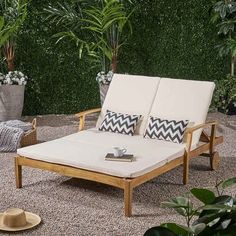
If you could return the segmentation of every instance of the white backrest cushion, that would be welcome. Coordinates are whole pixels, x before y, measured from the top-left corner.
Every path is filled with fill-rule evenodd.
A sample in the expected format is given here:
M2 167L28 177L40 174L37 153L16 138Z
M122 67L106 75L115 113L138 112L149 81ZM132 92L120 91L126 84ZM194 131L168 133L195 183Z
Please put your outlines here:
M215 86L213 82L200 81L182 80L177 79L161 78L156 96L154 100L152 108L149 116L157 117L162 119L189 120L191 124L197 125L205 122ZM201 135L201 131L194 133L193 140L193 145L197 144Z
M147 123L152 104L156 95L157 89L159 85L160 79L159 77L152 77L132 75L114 74L114 76L111 83L103 105L102 110L98 119L97 125L96 127L98 128L103 120L107 110L109 110L125 114L136 115L142 115L141 119L136 130L135 134L143 134Z

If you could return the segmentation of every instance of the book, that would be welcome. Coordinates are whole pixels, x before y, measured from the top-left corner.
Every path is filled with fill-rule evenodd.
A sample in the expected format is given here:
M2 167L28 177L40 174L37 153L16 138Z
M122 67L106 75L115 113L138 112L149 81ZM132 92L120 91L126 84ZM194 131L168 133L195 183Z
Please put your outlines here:
M109 153L105 156L105 160L110 161L115 161L128 162L132 162L134 160L134 156L130 154L124 154L124 155L119 157L115 157L113 153Z

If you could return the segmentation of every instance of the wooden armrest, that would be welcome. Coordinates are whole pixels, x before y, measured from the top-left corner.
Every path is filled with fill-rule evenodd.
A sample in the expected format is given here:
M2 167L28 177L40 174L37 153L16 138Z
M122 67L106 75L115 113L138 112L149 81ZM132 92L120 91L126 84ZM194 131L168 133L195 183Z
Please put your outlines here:
M102 111L101 110L101 108L94 108L96 109L92 109L88 110L75 114L75 116L80 117L95 113Z
M212 121L210 122L205 122L207 123L197 125L186 129L186 134L188 133L192 133L197 130L206 128L210 126L211 126L215 125L214 126L218 125L218 122L216 121Z
M85 111L75 114L76 117L79 117L80 120L79 125L79 131L83 130L84 129L85 121L86 116L90 114L97 113L101 111L101 108L96 108L94 109L93 109Z
M197 125L193 127L191 127L186 130L187 138L186 146L185 150L184 159L184 184L187 184L188 180L189 170L189 163L191 150L192 144L193 133L198 130L201 129L208 128L206 127L211 127L211 132L209 140L209 151L210 155L212 155L214 151L214 146L216 131L216 125L219 123L215 121L211 121L213 122L209 122L202 124Z
M210 147L211 151L213 148L216 132L216 125L218 125L218 122L216 121L211 121L203 124L195 125L197 126L191 127L186 129L187 140L186 145L186 151L189 153L191 151L192 141L193 133L198 130L201 129L208 128L206 127L211 127L211 131L210 140Z

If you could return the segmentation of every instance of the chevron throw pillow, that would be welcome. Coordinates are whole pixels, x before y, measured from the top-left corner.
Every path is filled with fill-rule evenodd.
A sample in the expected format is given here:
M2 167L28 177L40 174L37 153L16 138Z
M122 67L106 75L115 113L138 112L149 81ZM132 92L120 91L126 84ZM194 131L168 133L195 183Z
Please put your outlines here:
M129 135L133 135L138 122L141 117L140 115L131 115L118 113L107 110L107 112L103 121L100 127L99 128L100 131L106 131L124 134Z
M183 142L184 133L187 126L189 122L188 120L182 120L178 121L174 120L163 120L159 118L151 117L149 119L148 125L145 132L144 137L147 138L163 140L172 142L177 143L179 144Z

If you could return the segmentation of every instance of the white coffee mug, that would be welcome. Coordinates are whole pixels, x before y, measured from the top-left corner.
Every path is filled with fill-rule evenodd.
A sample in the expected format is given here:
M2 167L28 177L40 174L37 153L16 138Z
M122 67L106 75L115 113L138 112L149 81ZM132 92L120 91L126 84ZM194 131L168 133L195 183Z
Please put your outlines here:
M113 149L113 153L115 157L122 157L127 151L128 150L124 148L114 147Z

